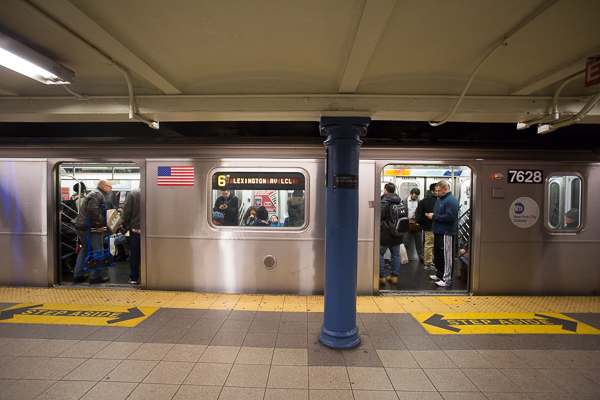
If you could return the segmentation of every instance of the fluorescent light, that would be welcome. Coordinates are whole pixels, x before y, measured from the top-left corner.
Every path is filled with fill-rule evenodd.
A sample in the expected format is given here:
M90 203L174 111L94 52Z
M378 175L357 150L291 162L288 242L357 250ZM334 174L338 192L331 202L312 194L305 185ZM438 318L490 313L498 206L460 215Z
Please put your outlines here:
M0 65L45 84L70 84L74 76L74 72L57 63L29 48L7 36L0 32Z

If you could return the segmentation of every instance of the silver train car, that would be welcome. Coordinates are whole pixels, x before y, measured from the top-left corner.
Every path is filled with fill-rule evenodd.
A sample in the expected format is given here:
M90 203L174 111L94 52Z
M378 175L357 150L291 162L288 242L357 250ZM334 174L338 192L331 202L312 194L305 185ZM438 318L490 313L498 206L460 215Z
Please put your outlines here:
M64 201L73 194L73 185L83 181L91 189L98 179L109 179L113 184L112 201L118 210L129 191L141 186L141 289L254 294L322 294L324 290L325 211L325 185L326 153L323 145L208 145L172 146L134 145L111 147L100 143L87 145L5 146L0 151L0 286L69 286L77 244L65 242L70 225L64 218ZM370 295L379 293L509 295L597 295L600 291L600 208L593 205L600 196L600 157L592 151L520 151L473 149L399 148L364 145L360 151L359 184L358 295ZM379 238L380 198L384 183L393 182L404 197L414 188L420 188L422 198L429 185L442 179L448 181L461 206L456 252L467 243L469 255L467 275L447 289L432 285L412 248L410 264L402 265L403 274L397 286L379 286ZM235 226L213 220L215 203L225 188L238 200ZM250 207L261 205L280 220L277 226L245 226ZM108 270L113 288L127 285L128 264L123 262ZM172 180L179 167L187 167L188 177L182 181ZM292 210L294 199L300 197L302 219L293 221L299 210Z

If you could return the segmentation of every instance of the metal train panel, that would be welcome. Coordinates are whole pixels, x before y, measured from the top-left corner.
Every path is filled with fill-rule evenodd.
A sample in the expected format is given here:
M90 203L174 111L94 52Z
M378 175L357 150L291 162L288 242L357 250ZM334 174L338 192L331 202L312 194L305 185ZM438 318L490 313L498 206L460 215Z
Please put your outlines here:
M48 223L47 202L47 163L45 159L0 159L0 253L1 257L0 280L0 285L21 285L44 286L48 285L48 259L47 230Z

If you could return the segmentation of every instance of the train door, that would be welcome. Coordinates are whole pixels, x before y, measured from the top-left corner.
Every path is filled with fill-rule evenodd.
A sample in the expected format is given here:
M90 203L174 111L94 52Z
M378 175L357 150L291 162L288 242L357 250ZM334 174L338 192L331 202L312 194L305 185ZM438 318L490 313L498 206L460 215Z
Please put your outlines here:
M111 285L128 285L130 270L128 261L129 253L129 233L122 227L122 208L129 192L139 187L141 179L140 168L134 163L63 163L59 165L57 181L58 185L57 218L59 222L57 235L58 239L57 282L62 285L74 285L73 278L78 255L81 250L81 244L75 229L75 222L78 217L80 208L89 192L97 187L98 183L101 179L109 181L112 186L111 192L105 196L107 207L106 211L108 232L104 233L104 241L105 249L111 252L115 266L104 269L102 275L111 278L106 284ZM88 285L87 280L79 285Z
M402 260L396 284L386 277L392 276L392 261L389 249L384 252L383 259L385 283L378 281L380 294L444 292L466 293L469 289L469 247L471 228L471 192L472 172L469 166L451 165L411 165L387 164L381 172L381 195L387 184L391 183L399 197L409 205L410 217L419 218L414 215L417 204L435 204L435 192L435 184L441 181L448 183L450 190L460 203L457 218L457 234L453 240L454 269L451 287L439 287L430 279L430 275L435 274L435 268L431 266L432 261L430 252L433 244L433 237L428 228L411 224L411 231L403 236L402 245L406 251L407 260ZM409 202L411 194L417 196L418 202ZM380 260L374 262L379 276ZM428 200L422 202L427 196Z

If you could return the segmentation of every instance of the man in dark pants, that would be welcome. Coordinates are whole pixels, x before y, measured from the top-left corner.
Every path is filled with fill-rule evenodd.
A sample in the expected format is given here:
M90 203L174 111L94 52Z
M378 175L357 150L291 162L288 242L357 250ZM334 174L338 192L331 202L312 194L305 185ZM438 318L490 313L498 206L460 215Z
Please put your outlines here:
M457 233L457 228L459 205L458 201L451 193L447 182L441 181L436 184L435 190L438 197L436 202L433 213L427 213L426 217L433 220L432 229L434 236L434 259L436 270L436 274L429 277L435 281L438 286L445 287L452 285L453 262L452 239Z
M139 284L140 280L140 263L141 259L140 238L140 187L130 192L125 202L123 209L123 223L130 231L130 253L129 257L130 267L130 275L129 284Z

